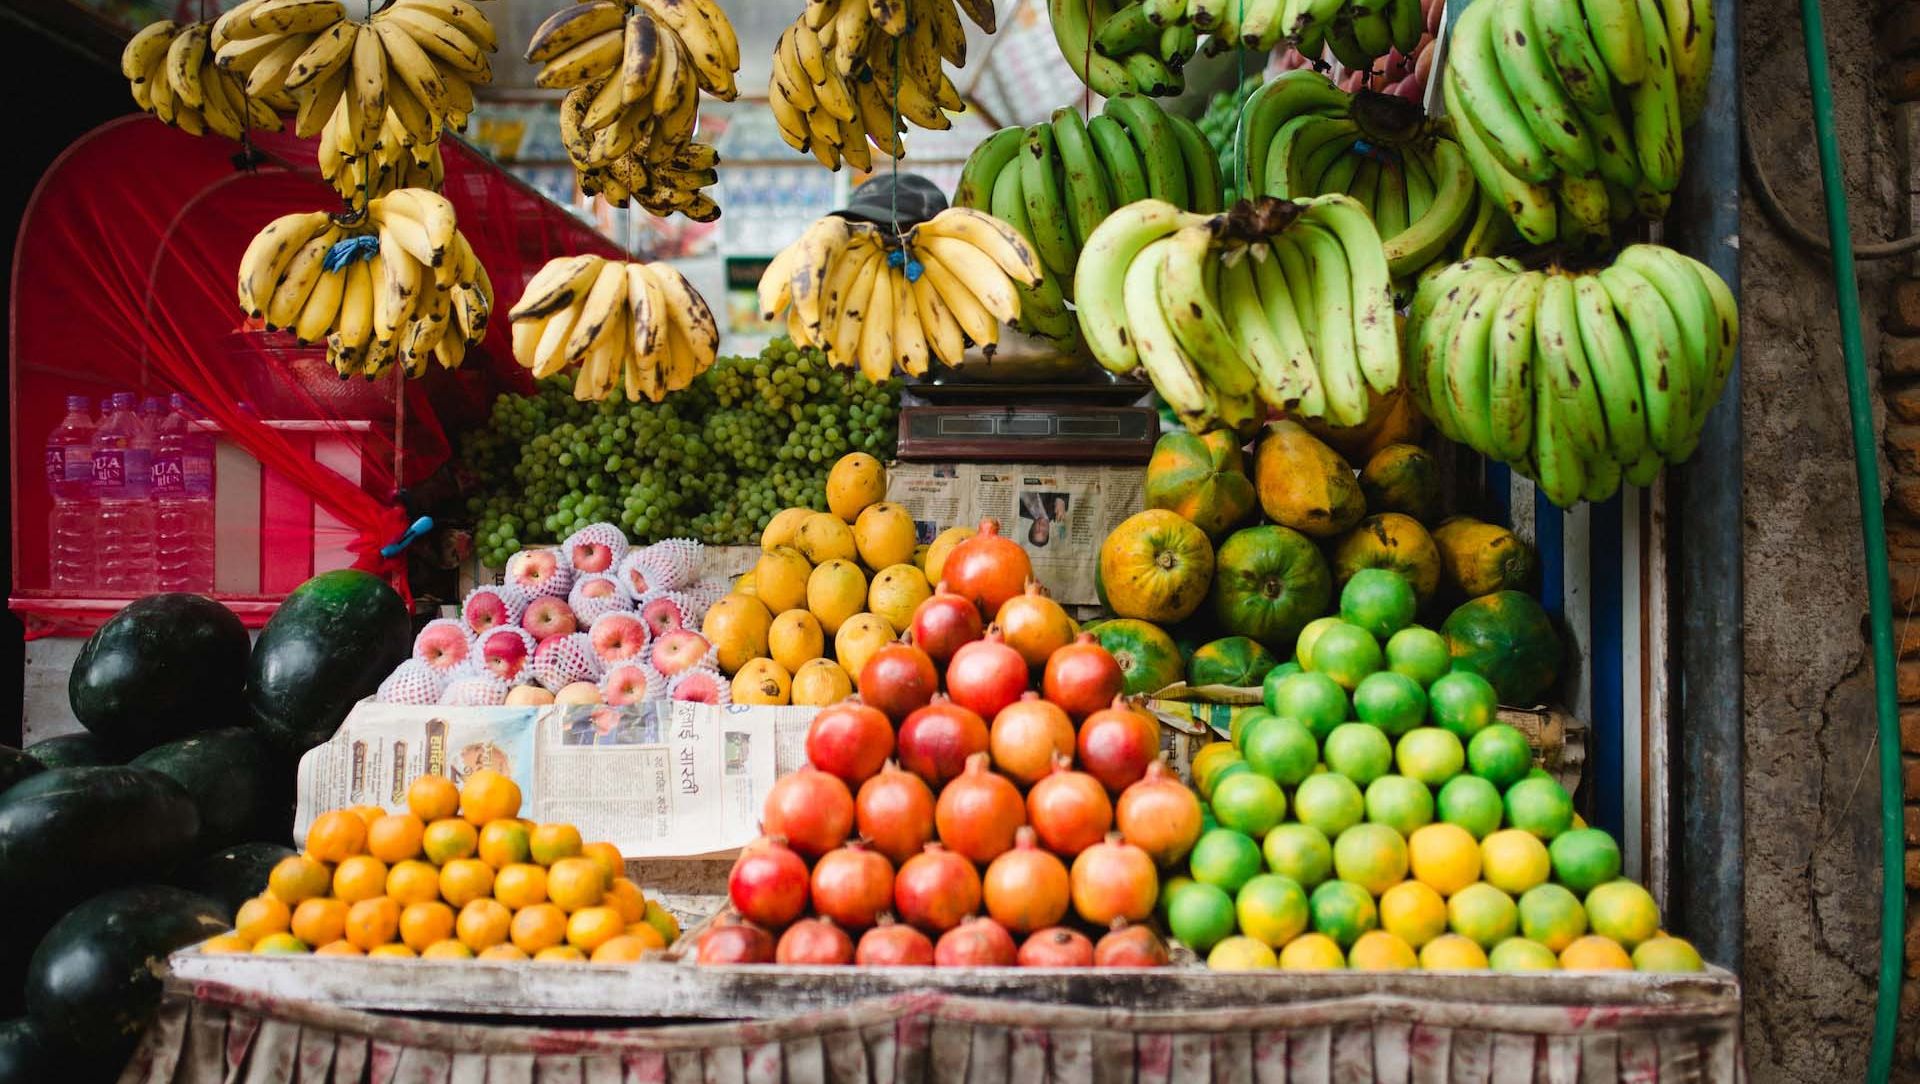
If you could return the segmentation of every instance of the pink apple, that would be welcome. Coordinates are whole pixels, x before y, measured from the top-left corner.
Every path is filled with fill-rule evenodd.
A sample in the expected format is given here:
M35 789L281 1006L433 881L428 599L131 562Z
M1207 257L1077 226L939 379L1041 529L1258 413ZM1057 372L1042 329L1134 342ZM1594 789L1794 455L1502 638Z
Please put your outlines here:
M483 586L474 589L462 604L462 617L471 631L477 636L496 628L516 625L524 607L525 599L518 589L510 586L499 587Z
M616 596L619 592L619 586L616 580L601 577L582 580L579 586L579 591L582 597L589 598L606 598Z
M505 582L517 587L530 597L556 596L565 598L571 583L573 573L557 547L519 551L508 559L505 571Z
M517 685L506 696L505 703L510 706L540 706L555 703L555 694L537 685Z
M582 539L573 544L570 555L574 570L582 572L603 572L613 566L615 559L615 553L611 546L600 540Z
M640 607L641 618L656 637L675 629L683 628L686 624L686 600L680 595L665 595L649 600Z
M600 684L604 703L615 705L639 703L658 693L653 686L662 680L643 664L628 662L611 666Z
M598 662L594 655L590 637L585 633L576 632L571 634L549 638L539 644L532 666L534 675L547 687L556 690L575 682L594 678L598 670Z
M595 655L604 662L610 663L637 659L646 648L650 638L647 628L635 614L621 612L602 615L594 621L589 633Z
M581 681L568 684L555 695L555 702L564 705L588 705L601 703L601 695L597 686L591 682Z
M730 692L727 680L717 672L701 666L682 673L672 680L669 693L670 699L724 706L730 704Z
M459 620L443 618L429 622L417 636L414 645L413 656L439 672L448 672L458 667L467 660L472 650L471 638Z
M655 669L664 676L671 677L700 664L711 650L711 643L699 633L684 629L669 629L654 644L651 660Z
M517 678L535 653L536 645L532 637L522 629L515 627L502 627L484 634L479 641L483 667L504 681L510 682Z
M571 608L562 597L543 596L535 599L528 605L521 618L521 627L531 633L537 641L543 642L553 637L571 634L577 630L577 621Z

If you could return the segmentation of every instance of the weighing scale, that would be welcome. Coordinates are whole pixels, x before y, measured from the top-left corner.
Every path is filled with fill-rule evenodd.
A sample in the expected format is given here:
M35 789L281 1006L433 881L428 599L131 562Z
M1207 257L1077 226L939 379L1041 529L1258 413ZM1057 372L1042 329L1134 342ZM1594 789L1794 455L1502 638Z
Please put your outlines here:
M902 394L897 455L903 461L1146 464L1160 433L1160 414L1147 403L1153 389L1142 382L1118 379L1097 367L1053 374L1021 368L1045 382L1013 383L982 380L973 366L963 366L930 380L907 383Z

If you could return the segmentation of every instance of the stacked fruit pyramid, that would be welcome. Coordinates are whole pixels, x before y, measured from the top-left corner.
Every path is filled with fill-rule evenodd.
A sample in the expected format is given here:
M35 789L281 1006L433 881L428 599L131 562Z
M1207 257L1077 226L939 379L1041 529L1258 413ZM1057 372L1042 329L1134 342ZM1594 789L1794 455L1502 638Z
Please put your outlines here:
M309 827L303 853L285 858L273 868L263 892L239 906L232 931L201 943L202 952L559 962L630 963L678 938L677 920L626 876L619 850L605 842L583 843L577 828L567 824L538 824L518 818L522 798L518 786L502 773L487 769L472 773L458 786L442 775L422 775L408 787L404 812L365 807L322 813Z

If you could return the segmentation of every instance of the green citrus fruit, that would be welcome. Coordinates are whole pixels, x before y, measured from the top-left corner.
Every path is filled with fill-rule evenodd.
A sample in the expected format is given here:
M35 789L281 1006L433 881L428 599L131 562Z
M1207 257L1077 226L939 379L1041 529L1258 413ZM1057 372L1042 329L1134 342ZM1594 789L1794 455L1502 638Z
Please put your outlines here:
M1235 971L1271 969L1279 965L1272 948L1261 942L1247 936L1231 936L1214 945L1207 958L1207 966L1212 970Z
M1699 954L1690 943L1683 939L1667 936L1657 936L1641 943L1632 951L1631 959L1636 970L1652 972L1694 972L1704 970L1704 963Z
M1458 934L1449 933L1440 936L1429 942L1420 949L1419 960L1421 968L1432 971L1450 971L1485 970L1489 964L1485 951L1475 942Z
M1409 626L1394 633L1388 640L1385 647L1385 657L1388 669L1413 679L1424 688L1429 687L1450 671L1451 657L1445 638L1433 630L1420 626Z
M1332 678L1342 689L1351 692L1364 677L1381 669L1383 660L1379 643L1370 632L1358 626L1340 622L1327 627L1314 643L1309 668Z
M1348 777L1330 772L1313 774L1302 782L1296 790L1293 801L1294 813L1299 822L1317 829L1329 839L1335 838L1343 831L1362 820L1365 811L1363 793Z
M1588 893L1585 902L1589 925L1593 932L1613 939L1631 951L1643 942L1657 936L1660 918L1657 904L1645 889L1632 881L1617 880L1598 886Z
M1349 704L1345 691L1332 679L1324 674L1303 672L1286 676L1270 688L1266 703L1269 710L1282 717L1295 719L1306 725L1319 739L1348 718Z
M1174 937L1198 953L1204 953L1235 932L1235 914L1233 898L1217 885L1189 882L1168 894L1166 925Z
M1432 887L1417 881L1404 881L1390 887L1381 895L1378 905L1382 929L1401 937L1416 950L1446 931L1447 917L1445 901Z
M1319 638L1328 628L1340 623L1338 616L1326 616L1309 621L1302 629L1296 641L1295 659L1304 670L1313 670L1312 651Z
M1262 855L1259 847L1251 837L1223 826L1204 831L1189 856L1190 873L1199 882L1214 885L1230 893L1235 892L1262 869Z
M1313 929L1328 936L1343 949L1350 947L1362 933L1377 927L1378 919L1377 908L1373 897L1361 886L1340 880L1322 882L1312 893L1309 903Z
M1522 937L1510 937L1496 945L1489 951L1489 965L1493 971L1520 971L1559 970L1558 956L1545 946Z
M1506 724L1496 723L1488 726L1472 736L1467 745L1467 762L1473 774L1487 780L1502 791L1527 776L1532 766L1532 752L1524 735L1518 729Z
M1505 829L1488 835L1481 843L1482 876L1485 881L1515 896L1547 881L1551 873L1550 860L1545 845L1532 834L1519 829Z
M1412 622L1417 605L1416 595L1411 585L1397 573L1385 569L1369 568L1356 572L1342 590L1340 598L1340 615L1343 621L1364 629L1378 639L1385 639Z
M1217 782L1210 802L1216 820L1221 827L1237 831L1258 840L1283 819L1286 812L1286 797L1277 782L1250 769Z
M1244 738L1257 724L1276 718L1275 714L1263 707L1252 707L1234 711L1231 718L1229 729L1229 739L1233 745L1244 753Z
M1519 898L1517 905L1521 934L1542 944L1557 954L1586 932L1588 923L1584 908L1577 896L1562 885L1543 884L1530 889Z
M1585 894L1594 888L1618 877L1621 867L1620 851L1613 838L1601 829L1581 828L1567 830L1555 837L1548 847L1555 878L1577 893Z
M1466 755L1459 738L1450 732L1436 727L1420 727L1403 734L1396 745L1395 758L1400 773L1434 787L1442 786L1461 772L1465 765Z
M1336 876L1341 880L1355 883L1376 897L1405 878L1408 867L1408 856L1405 840L1399 833L1384 825L1363 823L1350 827L1335 839L1333 849Z
M1330 876L1332 868L1332 848L1326 836L1318 829L1303 823L1284 823L1273 828L1262 841L1262 850L1269 869L1274 873L1291 879L1306 889L1314 888Z
M1434 724L1453 732L1464 742L1495 721L1498 707L1498 697L1492 685L1479 675L1468 671L1452 671L1433 681L1427 690L1429 708Z
M1564 787L1552 779L1525 778L1507 789L1504 801L1507 823L1549 841L1571 828L1573 814L1572 802Z
M1389 735L1397 737L1419 726L1425 721L1427 713L1427 697L1417 682L1410 677L1390 671L1381 671L1365 676L1355 689L1352 700L1354 713L1361 721L1373 724Z
M1501 793L1492 783L1475 775L1459 775L1440 786L1436 799L1437 813L1441 821L1463 827L1478 840L1499 829L1504 814Z
M1434 799L1427 786L1416 780L1395 773L1376 778L1365 790L1365 802L1368 821L1390 827L1402 836L1409 837L1419 828L1430 823L1434 816Z
M1235 913L1241 932L1276 949L1305 931L1309 919L1307 894L1296 881L1277 874L1268 873L1256 876L1240 889L1234 900Z
M1244 737L1244 756L1254 771L1287 786L1297 785L1311 774L1319 759L1319 749L1313 732L1304 724L1295 719L1269 717L1247 731Z
M1481 857L1478 843L1470 832L1456 824L1438 823L1424 826L1416 830L1408 839L1410 876L1430 887L1443 896L1449 896L1478 880L1481 872Z
M1210 802L1219 785L1227 779L1240 774L1251 774L1252 768L1241 756L1224 760L1211 768L1207 775L1197 780L1197 788L1203 799Z
M1516 932L1518 924L1517 908L1512 898L1497 888L1484 882L1477 882L1455 893L1448 901L1449 929L1472 940L1485 949L1490 949Z
M1198 883L1188 876L1181 874L1170 877L1163 881L1156 903L1156 913L1163 925L1169 925L1169 912L1172 899L1181 889Z
M1389 738L1376 726L1358 722L1340 724L1324 740L1323 758L1330 771L1345 776L1362 788L1390 771L1393 764L1393 747Z

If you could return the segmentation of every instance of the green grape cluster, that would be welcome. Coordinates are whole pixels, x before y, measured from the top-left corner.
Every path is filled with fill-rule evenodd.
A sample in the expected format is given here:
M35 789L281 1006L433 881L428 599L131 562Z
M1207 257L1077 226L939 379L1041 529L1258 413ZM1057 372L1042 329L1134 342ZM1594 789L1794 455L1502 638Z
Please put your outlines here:
M896 443L900 382L872 385L851 371L831 369L822 353L780 337L755 357L723 357L689 387L660 403L574 400L570 373L540 381L532 396L499 395L486 426L466 437L462 462L478 478L466 508L475 519L477 549L483 563L496 568L523 545L557 540L592 522L614 522L636 543L685 536L718 545L751 543L776 511L793 506L824 508L826 475L835 461L855 450L890 459Z
M1215 92L1197 124L1220 159L1224 184L1223 196L1228 206L1240 198L1236 185L1241 175L1236 146L1236 130L1241 110L1245 103L1264 81L1259 73L1244 80L1236 90Z

